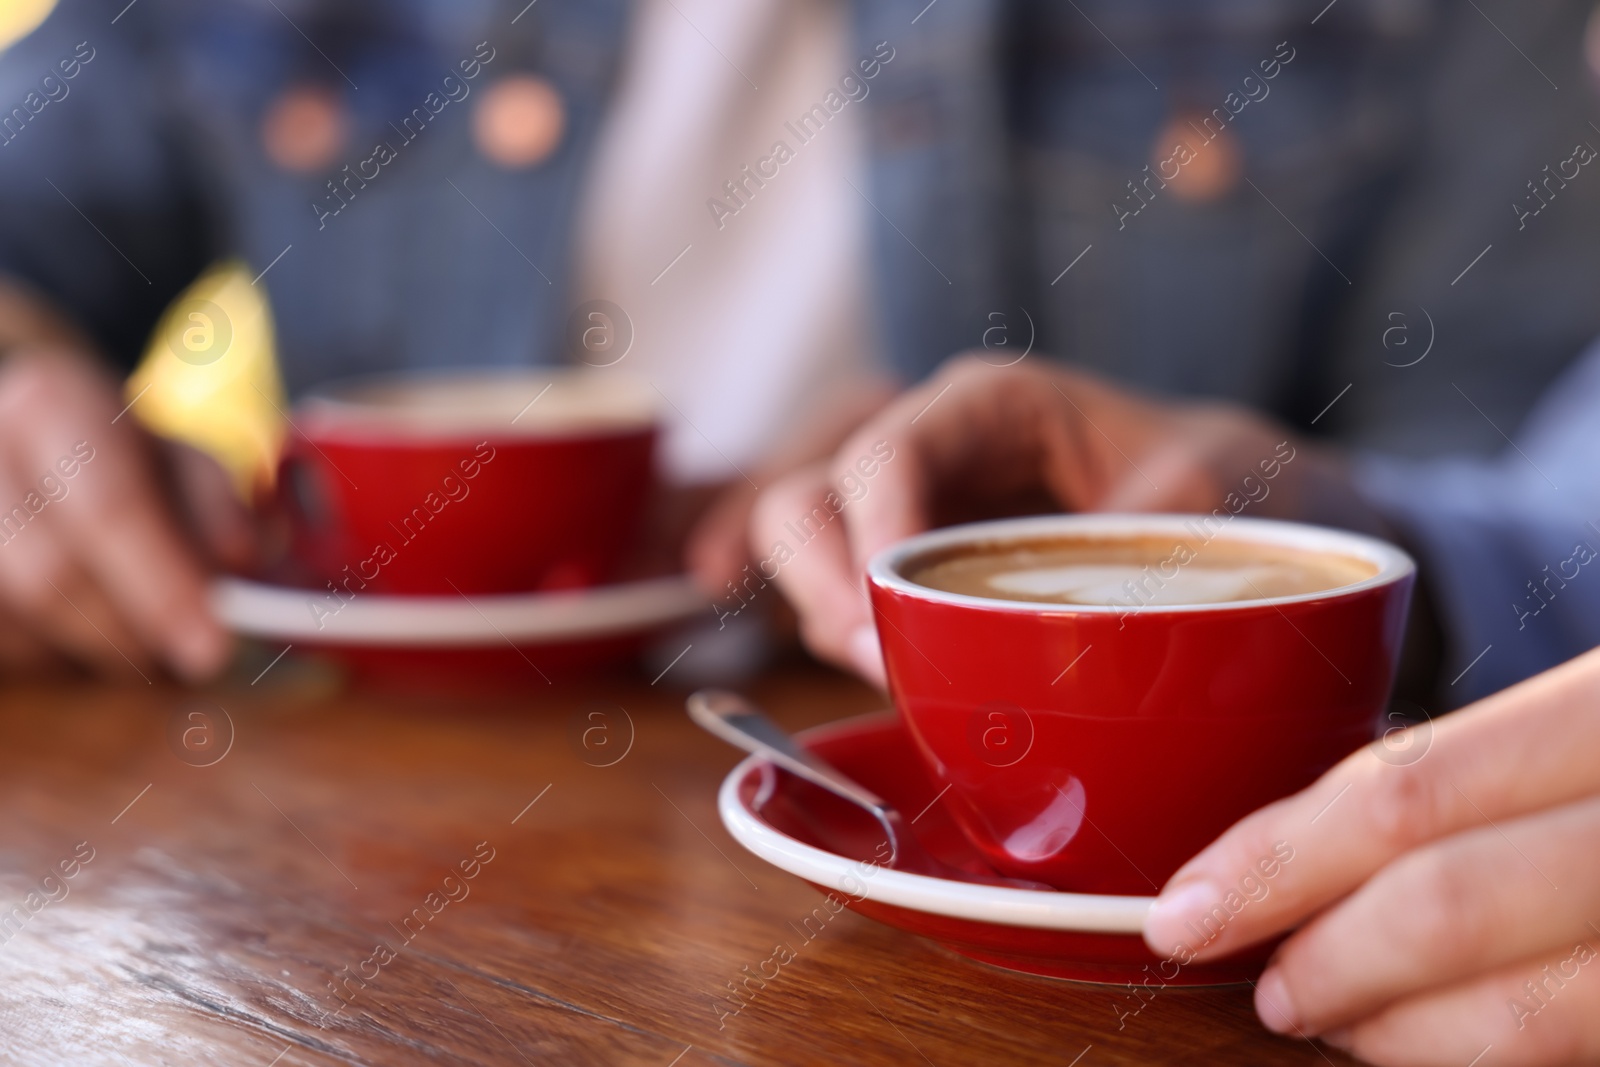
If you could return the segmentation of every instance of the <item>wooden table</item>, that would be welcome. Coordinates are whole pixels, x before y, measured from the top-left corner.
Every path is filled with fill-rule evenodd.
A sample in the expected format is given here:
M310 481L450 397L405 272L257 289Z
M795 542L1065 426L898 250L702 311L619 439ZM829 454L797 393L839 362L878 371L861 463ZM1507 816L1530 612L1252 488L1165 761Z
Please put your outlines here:
M284 666L256 688L242 684L201 695L141 685L122 689L76 684L0 690L0 1062L28 1064L630 1064L653 1065L840 1063L1230 1064L1351 1063L1336 1051L1271 1037L1254 1022L1247 989L1164 992L1118 1031L1126 990L1043 980L981 967L847 911L743 1011L720 1028L714 999L819 902L815 891L742 851L719 826L713 793L737 754L685 720L682 692L628 677L484 698L345 692ZM874 709L880 699L860 686L812 667L792 666L748 688L791 728Z

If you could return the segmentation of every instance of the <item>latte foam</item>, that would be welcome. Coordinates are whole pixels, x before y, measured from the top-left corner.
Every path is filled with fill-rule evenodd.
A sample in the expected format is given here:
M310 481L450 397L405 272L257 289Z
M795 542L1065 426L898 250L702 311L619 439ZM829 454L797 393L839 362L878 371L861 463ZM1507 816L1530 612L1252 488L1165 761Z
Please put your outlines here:
M967 546L908 564L904 571L912 582L942 591L987 598L1100 606L1167 606L1248 601L1321 592L1362 581L1376 573L1374 565L1351 557L1235 541L1195 542L1131 538L1127 540L1060 540Z

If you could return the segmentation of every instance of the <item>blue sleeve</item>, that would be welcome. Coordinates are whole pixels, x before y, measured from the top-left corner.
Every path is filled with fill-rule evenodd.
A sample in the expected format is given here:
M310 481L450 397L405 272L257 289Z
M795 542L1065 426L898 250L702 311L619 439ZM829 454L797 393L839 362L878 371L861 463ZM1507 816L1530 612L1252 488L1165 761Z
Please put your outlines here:
M0 274L20 281L56 303L97 341L116 364L131 366L161 310L206 265L205 216L199 191L207 184L170 96L158 46L160 8L132 7L113 25L118 5L91 0L64 0L39 29L0 55L0 249Z
M1518 682L1600 644L1600 347L1597 343L1555 384L1498 456L1488 460L1406 460L1370 455L1359 457L1354 467L1359 490L1396 526L1415 551L1447 640L1441 687L1456 706Z

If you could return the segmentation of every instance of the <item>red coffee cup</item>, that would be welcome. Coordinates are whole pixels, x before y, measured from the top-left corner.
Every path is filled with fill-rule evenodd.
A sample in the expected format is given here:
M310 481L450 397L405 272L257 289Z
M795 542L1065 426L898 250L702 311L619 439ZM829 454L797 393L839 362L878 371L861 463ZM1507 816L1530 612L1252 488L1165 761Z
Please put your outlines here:
M1341 758L1373 739L1393 683L1416 568L1404 551L1373 538L1305 525L1236 517L1149 515L1064 515L981 523L932 531L894 545L872 558L867 574L892 697L931 773L947 788L944 798L962 831L996 870L1075 892L1151 895L1189 858L1245 814L1307 785ZM1203 553L1209 541L1294 549L1364 562L1372 577L1318 593L1206 604L1089 606L976 597L927 588L905 577L921 561L956 548L1057 538L1183 542Z
M609 580L637 532L652 481L656 420L649 387L613 371L536 370L431 372L361 379L326 387L298 404L279 479L279 497L292 518L294 559L315 584L332 583L336 592L450 596L559 590L592 586Z

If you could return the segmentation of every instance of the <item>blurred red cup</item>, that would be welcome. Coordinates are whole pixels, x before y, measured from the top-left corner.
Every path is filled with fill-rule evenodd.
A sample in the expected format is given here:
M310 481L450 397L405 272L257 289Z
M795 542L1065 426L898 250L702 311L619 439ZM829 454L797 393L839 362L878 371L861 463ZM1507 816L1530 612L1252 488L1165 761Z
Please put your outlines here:
M1151 895L1188 859L1240 817L1304 787L1344 756L1373 739L1394 679L1415 568L1404 551L1372 538L1304 525L1234 517L1222 524L1212 516L1071 515L1000 521L937 530L890 546L868 564L871 593L891 694L925 764L946 790L945 801L964 834L996 870L1077 892ZM928 588L907 579L927 559L966 547L1060 539L1187 543L1207 551L1198 529L1233 545L1298 550L1361 562L1370 578L1317 593L1205 604L1088 606L967 596Z
M466 595L569 590L608 582L636 537L652 484L657 422L649 386L612 371L535 370L427 372L355 380L323 388L299 403L279 473L279 500L291 518L293 560L313 584L329 583L340 594Z

